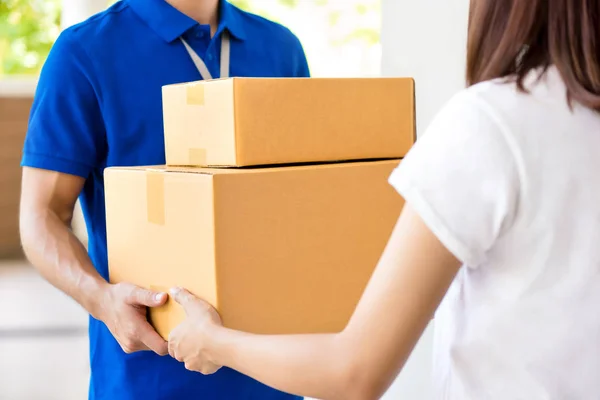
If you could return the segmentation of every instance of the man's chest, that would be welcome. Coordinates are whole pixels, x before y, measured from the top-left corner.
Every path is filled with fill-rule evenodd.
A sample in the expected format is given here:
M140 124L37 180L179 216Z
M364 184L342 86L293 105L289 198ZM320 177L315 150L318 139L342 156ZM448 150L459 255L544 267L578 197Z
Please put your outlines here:
M106 166L121 166L163 164L165 162L164 149L162 101L162 87L166 85L201 80L202 78L196 66L182 45L180 51L173 51L170 57L156 57L143 53L130 58L130 62L125 64L118 61L112 66L114 70L103 84L101 106L107 143ZM233 47L230 65L230 76L252 77L282 77L290 74L277 61L258 51L251 52L247 49ZM219 71L219 60L205 58L208 69Z

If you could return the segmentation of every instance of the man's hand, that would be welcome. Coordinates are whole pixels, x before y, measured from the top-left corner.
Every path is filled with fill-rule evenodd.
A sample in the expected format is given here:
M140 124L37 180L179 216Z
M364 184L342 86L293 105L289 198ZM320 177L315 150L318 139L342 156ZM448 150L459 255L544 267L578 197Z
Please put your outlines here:
M126 283L110 285L105 293L98 316L107 326L122 348L127 353L150 350L161 356L168 354L168 347L167 342L163 340L148 322L146 318L147 307L155 307L163 305L167 299L167 294L154 292Z
M189 292L183 289L176 288L171 291L172 298L183 307L187 315L187 319L172 331L169 337L168 349L171 356L181 362L184 362L186 369L199 372L205 375L213 374L218 371L221 367L212 361L208 351L210 344L214 338L218 329L222 326L221 320L216 310L209 304L199 299Z

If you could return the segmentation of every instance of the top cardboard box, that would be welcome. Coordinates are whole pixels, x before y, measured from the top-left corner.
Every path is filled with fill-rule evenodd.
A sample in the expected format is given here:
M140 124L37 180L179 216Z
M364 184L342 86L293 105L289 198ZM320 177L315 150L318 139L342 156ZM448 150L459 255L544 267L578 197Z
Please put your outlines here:
M413 78L233 78L163 86L163 103L166 161L169 166L244 166L391 158L403 157L415 141L415 94Z

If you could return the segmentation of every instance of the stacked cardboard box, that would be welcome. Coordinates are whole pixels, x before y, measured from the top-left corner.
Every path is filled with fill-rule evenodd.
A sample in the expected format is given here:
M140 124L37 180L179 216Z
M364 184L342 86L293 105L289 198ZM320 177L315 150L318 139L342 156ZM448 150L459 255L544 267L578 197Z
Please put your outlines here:
M162 88L167 166L108 168L105 174L109 263L111 282L125 281L162 291L181 285L217 307L227 327L255 333L284 333L337 332L345 327L382 252L400 212L403 201L386 182L389 175L415 140L414 84L412 79L259 79L237 78L166 86ZM170 301L164 306L150 311L150 319L163 338L185 317L179 306Z

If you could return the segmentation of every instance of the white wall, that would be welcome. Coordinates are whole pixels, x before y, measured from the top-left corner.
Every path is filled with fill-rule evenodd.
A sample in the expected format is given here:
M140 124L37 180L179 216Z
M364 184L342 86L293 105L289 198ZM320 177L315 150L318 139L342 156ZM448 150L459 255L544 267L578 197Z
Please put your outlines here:
M62 0L61 28L64 29L70 26L83 21L93 15L107 8L108 0Z
M466 38L469 0L382 0L382 75L387 76L409 76L415 78L416 86L417 131L420 136L437 112L452 95L464 87L464 75L466 52ZM426 331L403 371L384 399L389 400L407 399L412 400L428 400L433 398L431 387L431 368L433 329L433 322Z
M417 105L417 130L421 133L444 103L456 92L464 87L464 74L466 54L466 40L469 0L383 0L382 13L383 18L382 29L382 72L384 76L413 76L416 81Z

